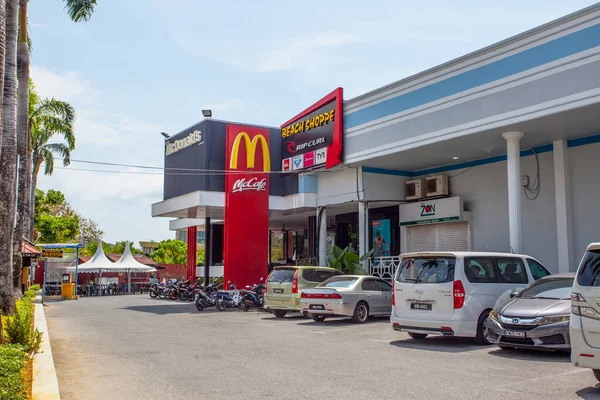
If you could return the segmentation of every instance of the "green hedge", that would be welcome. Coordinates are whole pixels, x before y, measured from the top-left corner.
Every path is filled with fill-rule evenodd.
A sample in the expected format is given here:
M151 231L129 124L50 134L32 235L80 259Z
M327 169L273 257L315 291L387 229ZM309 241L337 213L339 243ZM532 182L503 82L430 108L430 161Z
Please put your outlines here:
M32 303L32 299L35 297L35 293L31 291L26 291L23 299L17 301L16 307L14 315L6 317L5 330L8 343L21 345L25 351L29 353L38 351L40 347L42 334L36 329L32 329L34 318Z
M26 400L25 387L23 379L22 372L26 359L26 354L22 346L18 345L7 344L0 347L0 400Z

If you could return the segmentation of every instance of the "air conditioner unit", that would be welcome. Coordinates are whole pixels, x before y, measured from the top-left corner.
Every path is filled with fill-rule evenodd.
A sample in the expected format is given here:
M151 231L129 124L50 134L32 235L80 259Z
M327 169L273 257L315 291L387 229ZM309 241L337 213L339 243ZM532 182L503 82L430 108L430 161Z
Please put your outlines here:
M426 177L426 196L428 197L449 195L448 176L444 174L437 175Z
M425 179L414 179L416 180L405 181L405 200L417 200L425 197Z

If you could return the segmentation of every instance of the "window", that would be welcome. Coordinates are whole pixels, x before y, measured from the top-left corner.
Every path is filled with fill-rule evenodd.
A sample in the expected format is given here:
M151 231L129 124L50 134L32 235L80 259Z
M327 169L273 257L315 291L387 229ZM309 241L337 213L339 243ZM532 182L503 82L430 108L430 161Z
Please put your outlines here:
M570 292L571 294L574 278L549 278L539 281L537 281L530 286L519 293L517 298L522 298L529 299L538 298L562 300L566 300L570 299Z
M494 283L505 282L501 276L500 278L500 273L491 258L465 258L465 274L470 283Z
M588 251L585 255L582 261L578 275L577 281L580 286L600 286L600 251Z
M402 260L396 280L400 282L429 283L445 283L454 281L454 274L455 258L422 257L415 258L406 258Z
M391 292L392 290L392 286L387 282L383 280L377 280L378 286L379 286L379 290L383 292Z
M271 274L268 278L268 282L277 282L281 283L288 282L292 282L296 270L294 269L274 269Z
M380 291L379 287L377 283L378 282L373 279L364 279L361 285L362 290L365 291Z
M331 278L325 282L321 283L318 287L339 288L347 288L353 285L353 284L359 279L355 277L337 276Z
M528 258L527 261L530 271L535 281L545 276L550 275L550 274L540 263L535 260Z
M332 276L343 275L343 273L339 271L335 271L323 269L318 269L308 268L302 270L302 278L307 281L312 282L318 282L320 283L332 277Z
M497 258L496 260L498 268L505 282L512 283L524 284L528 283L528 279L526 271L521 258Z

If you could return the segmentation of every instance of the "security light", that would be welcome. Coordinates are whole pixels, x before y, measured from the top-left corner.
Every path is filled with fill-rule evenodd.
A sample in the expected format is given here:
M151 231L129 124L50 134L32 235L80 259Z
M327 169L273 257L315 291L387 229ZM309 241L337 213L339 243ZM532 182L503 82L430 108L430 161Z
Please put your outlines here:
M169 139L170 137L170 135L164 132L161 132L161 134L164 138L165 136L165 139Z
M211 118L212 116L212 110L208 109L206 110L202 110L202 112L203 116L207 118Z

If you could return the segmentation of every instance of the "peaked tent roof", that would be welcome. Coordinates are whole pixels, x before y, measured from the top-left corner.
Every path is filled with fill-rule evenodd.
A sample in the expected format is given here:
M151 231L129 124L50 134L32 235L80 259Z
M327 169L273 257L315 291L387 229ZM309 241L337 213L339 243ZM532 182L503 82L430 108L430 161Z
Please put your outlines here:
M129 242L126 242L126 247L124 252L120 258L113 264L121 270L130 270L136 272L155 272L156 270L155 268L147 266L137 261L132 255Z
M114 270L114 265L105 255L103 250L101 241L99 241L97 249L94 255L90 260L85 263L81 264L77 267L78 272L95 272L101 270ZM75 271L75 266L67 268L67 271L71 272Z

